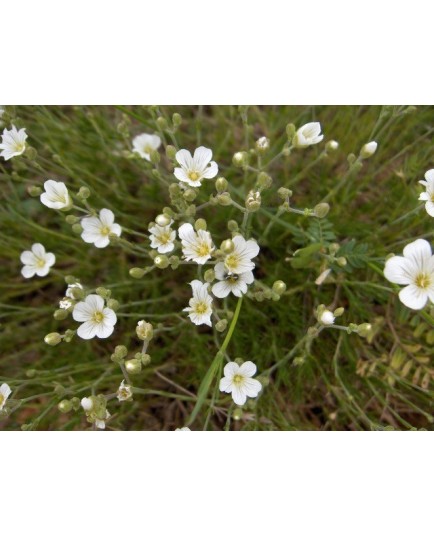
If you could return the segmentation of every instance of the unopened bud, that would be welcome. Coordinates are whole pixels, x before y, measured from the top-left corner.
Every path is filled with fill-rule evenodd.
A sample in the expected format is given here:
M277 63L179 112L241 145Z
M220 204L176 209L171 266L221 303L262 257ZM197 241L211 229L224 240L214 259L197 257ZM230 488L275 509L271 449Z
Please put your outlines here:
M226 191L228 187L228 182L224 177L220 177L216 180L215 185L216 189L218 193L222 193Z
M335 317L339 317L343 315L345 310L343 307L341 307L334 310L334 315Z
M294 124L291 123L286 126L286 133L289 141L290 139L290 142L293 138L296 132L296 128Z
M230 239L226 239L221 243L220 248L225 254L229 254L234 250L235 246L234 242Z
M42 189L38 186L32 185L34 186L29 186L27 190L28 194L32 197L37 197L41 195L42 191Z
M149 354L145 353L146 354L141 354L141 362L143 366L146 366L150 364L151 362L151 356Z
M332 152L336 151L339 147L339 143L338 142L334 140L331 140L326 143L325 148L327 152Z
M245 152L239 152L235 153L232 160L234 165L237 167L242 167L247 164L248 160L248 154Z
M68 314L67 310L63 309L59 309L54 312L53 317L57 320L61 320L65 319L68 315Z
M228 192L224 192L224 193L219 194L216 196L218 204L223 206L227 206L231 204L232 202L230 194Z
M63 413L67 413L71 411L72 409L72 404L70 400L61 400L63 401L59 402L58 407L59 411Z
M155 223L160 226L163 227L164 227L170 224L171 220L169 216L165 214L159 214L155 219Z
M234 220L229 220L227 224L227 227L229 231L233 232L237 232L239 228L238 223Z
M206 231L207 227L206 219L200 218L196 220L194 224L194 227L196 231L202 230Z
M145 274L145 270L142 269L137 267L136 267L129 269L129 273L131 277L138 279L142 278Z
M278 280L273 283L272 290L280 296L285 292L287 287L285 283L283 281L279 280Z
M76 223L72 225L72 231L76 234L81 234L83 230L83 229L79 223Z
M256 141L256 148L258 152L264 153L269 149L270 145L270 140L266 137L265 136L260 138Z
M167 256L165 255L157 255L154 259L154 263L156 267L160 269L164 269L168 267L169 265L169 261Z
M81 187L78 192L77 195L78 198L83 200L89 198L90 194L91 194L89 188L85 187Z
M55 346L61 342L62 340L62 338L60 334L56 332L52 332L52 333L47 334L44 338L45 343L51 346Z
M119 301L114 299L108 299L107 303L107 307L115 311L119 308Z
M227 325L228 323L226 319L225 319L218 321L215 325L215 329L219 332L223 332L227 329Z
M80 218L76 216L70 214L66 216L65 220L68 224L72 225L80 221Z
M143 320L140 320L136 328L136 333L139 339L146 341L144 340L150 341L153 337L153 328L152 324L147 322Z
M213 269L208 269L204 274L204 278L206 282L210 283L214 281L215 279L215 273Z
M262 189L267 189L271 187L272 183L273 182L271 176L264 172L260 172L258 176L257 183L258 187Z
M345 257L341 256L342 257L337 258L336 263L341 267L343 267L347 265L347 259Z
M314 213L317 218L325 218L329 212L331 206L327 203L320 203L314 207Z
M190 203L194 201L196 198L198 194L198 189L189 188L183 192L183 197L186 201Z
M178 113L174 113L172 117L172 122L175 128L179 128L179 127L182 123L182 116Z
M135 358L125 361L125 367L128 373L133 375L138 374L140 373L142 369L142 365L141 361Z
M156 150L151 150L150 155L150 159L153 164L156 165L160 162L160 153Z
M166 148L166 155L170 160L174 160L176 156L177 150L173 145L167 145Z
M278 196L283 200L286 200L292 196L292 191L284 187L280 187L277 191Z
M160 116L160 117L157 118L157 123L161 130L166 130L168 126L167 120L165 118Z
M258 210L261 206L261 195L259 191L252 191L254 190L250 191L246 199L245 203L246 209L250 212L254 212Z
M372 332L372 325L369 323L363 323L358 326L357 333L362 337L368 337Z
M370 157L376 152L378 144L374 141L371 141L363 146L360 152L360 157L366 159Z

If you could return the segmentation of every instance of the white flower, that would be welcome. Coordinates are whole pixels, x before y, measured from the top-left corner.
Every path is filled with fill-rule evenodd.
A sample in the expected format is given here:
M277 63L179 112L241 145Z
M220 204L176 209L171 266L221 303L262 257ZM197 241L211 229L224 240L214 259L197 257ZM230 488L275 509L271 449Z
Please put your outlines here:
M93 402L91 398L85 397L81 399L81 405L84 411L89 412L92 410L93 406Z
M0 386L0 411L5 407L6 401L12 392L8 384L4 383Z
M161 144L161 138L157 135L152 135L144 133L135 137L133 140L133 151L139 154L143 158L150 162L151 159L151 152L158 149Z
M293 144L297 147L307 147L321 142L324 136L321 133L321 126L319 122L311 122L304 125L298 129L295 135L293 140Z
M31 251L25 251L21 253L20 260L24 265L20 273L26 278L30 278L35 275L42 277L47 275L50 269L55 263L55 254L46 252L44 246L38 242L32 245Z
M253 362L248 361L239 366L237 363L233 362L228 363L224 368L224 376L220 381L219 387L221 392L232 393L232 398L237 405L244 405L246 401L247 397L256 398L263 387L260 382L252 377L256 372L257 368Z
M176 237L176 231L171 228L170 225L161 226L157 224L150 228L150 233L151 247L158 250L158 252L163 254L169 252L173 250L175 246L174 241Z
M110 418L110 414L107 409L106 412L104 421L103 419L101 419L95 418L95 424L97 428L104 430L106 426L106 420Z
M178 232L182 242L182 248L184 256L187 261L192 260L198 264L205 264L207 260L211 258L211 253L214 249L210 233L207 231L201 229L196 233L192 225L187 222L179 227Z
M188 427L183 427L181 428L176 428L175 431L179 431L183 432L187 431L191 431L192 430Z
M260 138L256 141L256 147L258 151L263 152L267 151L269 148L270 144L270 140L266 137L265 136Z
M333 312L332 312L328 310L324 310L321 315L319 319L322 324L328 326L326 325L330 325L334 324L335 320L335 316L334 316Z
M122 380L117 392L117 397L120 402L125 401L132 399L133 393L132 394L132 389L130 385L125 385L125 380Z
M76 288L81 289L83 289L83 286L79 283L71 283L70 285L69 283L66 291L65 296L69 298L74 299L74 295L72 289Z
M179 150L176 154L175 157L181 167L175 168L174 170L174 174L177 179L188 184L193 187L200 187L202 179L213 179L218 173L218 167L216 162L212 161L212 150L201 146L195 150L193 158L189 151L184 149Z
M399 292L399 297L402 303L408 307L415 310L419 310L423 308L428 300L434 303L434 256L432 253L430 244L425 239L418 239L406 246L403 251L403 256L395 256L387 260L385 265L384 272L385 277L394 284L408 285Z
M193 280L190 284L192 287L193 296L189 301L189 307L184 308L183 311L189 312L189 317L192 322L197 325L205 324L212 327L211 319L212 309L212 297L209 295L208 290L209 284L205 282L205 284L198 280Z
M48 207L54 209L58 209L69 208L72 203L67 188L63 182L59 182L52 180L47 180L44 184L45 192L41 194L40 199L43 204Z
M240 235L236 235L232 240L234 247L233 251L227 255L224 261L225 266L230 274L241 274L253 270L255 264L250 260L258 255L260 249L256 241L252 240L247 241Z
M231 291L235 296L240 297L247 292L247 285L252 283L254 281L254 277L252 271L244 272L240 274L230 274L222 261L216 264L214 271L215 275L219 282L212 286L212 292L216 297L221 298L227 297Z
M67 291L66 289L65 297L60 300L59 303L59 307L62 309L68 309L74 304L75 298L72 289L75 288L83 289L83 286L79 283L71 283L73 284L68 284Z
M117 318L115 312L111 309L105 306L103 298L95 294L86 296L85 300L78 303L74 307L72 315L74 320L84 323L77 329L77 335L84 339L90 339L94 337L103 338L107 338L113 333Z
M371 156L376 152L378 144L374 141L371 141L363 146L360 152L360 156L365 159L370 157Z
M418 182L426 187L426 191L420 194L419 200L426 201L425 206L427 212L430 216L434 217L434 169L429 169L425 174L425 180L421 180Z
M0 155L6 160L8 160L15 156L21 155L25 151L26 145L25 141L28 136L27 135L24 128L17 130L13 124L11 130L4 129L2 137L2 142L0 145L0 149L2 149Z
M81 224L84 230L81 235L82 239L87 243L93 243L98 248L103 248L109 245L109 236L111 233L120 236L122 231L120 225L114 223L114 215L112 211L104 208L100 212L98 217L86 217L82 219Z

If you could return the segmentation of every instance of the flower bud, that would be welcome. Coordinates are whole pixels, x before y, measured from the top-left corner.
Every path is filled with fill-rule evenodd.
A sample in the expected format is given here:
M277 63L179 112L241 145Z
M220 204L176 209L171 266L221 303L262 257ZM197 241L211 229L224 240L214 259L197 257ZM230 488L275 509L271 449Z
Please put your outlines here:
M285 201L291 197L292 195L292 191L284 187L280 187L277 192L278 196L283 200Z
M151 362L151 357L149 354L145 353L143 354L141 354L141 362L143 366L146 366L150 364Z
M363 146L360 152L360 156L361 158L366 159L370 157L376 152L378 144L374 141L371 141Z
M75 334L75 330L71 330L70 329L66 330L64 335L63 338L64 342L69 343L73 338Z
M240 421L243 416L243 410L240 408L238 407L233 411L232 416L235 421Z
M90 192L89 188L85 187L81 187L78 192L77 195L78 198L84 200L90 197Z
M239 228L238 223L234 220L229 220L227 224L227 227L230 232L237 232Z
M289 141L290 139L290 142L293 138L295 134L296 130L296 128L294 124L291 123L286 126L286 133Z
M347 264L347 259L345 257L341 256L342 257L338 257L336 261L339 266L342 267L346 266Z
M167 226L170 224L171 220L169 216L165 214L159 214L155 219L155 223L160 226L163 227Z
M270 140L266 137L265 136L260 138L256 141L256 150L261 153L264 153L269 149L270 145Z
M152 164L157 165L160 161L160 153L156 150L151 150L150 155L150 159Z
M228 182L224 177L220 177L216 180L215 185L216 189L218 193L222 193L226 191L228 187Z
M185 215L188 217L194 217L196 213L196 207L194 204L190 204L185 211Z
M139 339L145 341L145 340L150 341L153 337L153 328L152 324L147 322L143 320L140 320L137 325L136 329L136 333Z
M259 188L263 189L267 189L271 187L272 183L273 182L271 176L264 172L260 172L257 179L257 184Z
M166 148L166 155L170 160L174 160L176 156L177 150L173 145L167 145Z
M160 116L160 117L157 118L157 124L161 130L165 130L168 128L168 124L166 119L165 118Z
M156 267L160 269L164 269L168 267L169 265L169 260L167 256L165 255L157 255L154 259L154 263Z
M225 319L218 321L215 325L215 329L219 332L223 332L227 329L227 325L228 323L226 319Z
M334 324L335 319L334 314L330 311L328 310L324 310L320 316L319 319L320 323L326 326Z
M204 276L205 281L209 283L213 282L215 279L215 274L214 269L209 269L205 271Z
M81 399L81 406L85 412L91 412L94 407L95 402L94 397L85 397Z
M142 365L141 361L135 358L125 361L125 367L128 373L133 375L138 374L140 373L142 369Z
M314 208L314 215L318 218L325 218L329 212L331 206L327 203L318 203Z
M198 189L189 188L183 192L183 197L186 201L190 203L194 201L196 198L198 194Z
M334 315L335 317L339 317L343 315L345 310L343 307L341 307L334 310Z
M235 246L234 242L230 239L226 239L221 243L220 248L225 254L229 254L234 250Z
M52 333L47 334L44 338L45 343L51 346L55 346L61 342L62 340L62 338L60 334L56 332L52 332Z
M169 257L169 262L172 269L175 270L179 267L180 263L180 259L178 256L174 255L173 255Z
M120 305L118 300L112 299L108 299L107 302L107 307L113 310L114 311L118 310L119 306Z
M110 290L103 287L97 287L95 291L98 295L105 299L109 298L111 296L111 292Z
M285 292L287 287L285 283L283 281L279 280L278 280L273 283L272 290L280 296Z
M65 220L68 224L72 225L80 221L80 218L76 216L70 214L66 216Z
M194 227L196 231L202 230L206 231L207 227L207 224L205 220L206 219L200 218L196 220L194 224Z
M32 185L34 186L29 186L27 190L28 194L32 197L38 197L41 195L42 191L42 189L38 186Z
M182 116L178 113L174 113L172 117L172 122L175 128L179 128L180 125L181 127L182 121Z
M68 314L67 310L63 309L59 309L54 312L53 317L57 320L61 320L65 319L68 315Z
M65 399L58 403L58 408L61 413L67 413L71 411L72 409L72 404L70 400Z
M325 148L328 153L333 152L334 152L339 148L339 144L338 142L334 140L331 140L326 143Z
M259 191L252 191L254 190L250 191L246 199L245 204L246 208L248 212L254 212L258 210L261 206L261 195Z
M239 152L235 153L232 160L233 164L237 167L242 167L248 163L248 155L247 153L243 151L244 152Z
M72 231L76 234L81 234L83 230L80 224L78 223L76 223L72 225Z
M142 269L137 267L136 267L129 269L129 273L131 277L138 279L142 278L145 274L145 270Z
M216 196L218 204L223 206L227 206L231 204L232 202L230 194L228 192L224 192L224 193L219 194Z
M363 323L358 326L357 332L359 335L360 336L364 338L369 336L372 332L372 325L369 323Z
M114 355L119 358L123 358L127 356L128 351L127 347L123 345L117 345L114 350Z

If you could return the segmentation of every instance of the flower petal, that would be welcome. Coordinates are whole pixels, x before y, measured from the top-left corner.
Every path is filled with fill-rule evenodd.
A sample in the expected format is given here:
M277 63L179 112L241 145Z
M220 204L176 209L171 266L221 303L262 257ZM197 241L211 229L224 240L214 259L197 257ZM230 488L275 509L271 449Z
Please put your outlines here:
M104 323L108 325L115 325L117 322L117 317L114 311L107 307L102 310L104 317Z
M238 364L234 362L230 362L225 365L223 372L224 372L224 376L230 378L231 380L233 376L238 373L240 368Z
M222 299L228 296L231 291L232 290L230 285L225 281L220 281L212 286L212 292L217 298L221 298Z
M100 296L96 294L91 294L86 297L85 301L93 311L102 311L104 308L104 299Z
M246 361L241 365L240 370L240 374L241 374L247 377L251 377L255 374L256 374L257 369L256 365L252 362L250 361Z
M245 392L249 397L253 398L257 397L262 388L262 387L261 383L257 380L252 378L246 378L243 384L243 387Z
M215 177L218 173L218 166L216 162L212 161L203 173L202 178L209 179L211 179Z
M413 284L411 284L399 291L399 297L402 303L411 309L416 310L422 309L425 305L428 299L428 292L426 289L422 289Z
M235 403L236 404L241 406L245 404L247 399L246 393L245 393L243 389L235 385L233 385L232 392L232 397Z
M231 393L232 389L232 381L231 379L227 377L222 377L219 383L219 387L220 391L228 393Z
M394 256L386 261L384 271L384 275L390 282L403 285L407 285L413 282L415 275L414 266L412 262L407 258L400 256Z
M94 311L88 303L81 301L83 302L80 302L75 305L72 313L73 319L79 322L85 322L91 319L94 312Z
M431 247L428 241L422 239L418 239L404 247L403 252L404 257L410 259L416 266L420 268L424 268L425 264L432 254Z
M77 335L83 339L88 340L93 338L96 336L96 332L98 324L92 321L87 321L82 324L79 327L77 331Z
M188 169L192 169L193 165L193 159L190 152L186 149L182 149L177 152L175 156L176 160L183 168Z
M34 266L25 265L22 269L21 272L22 276L26 278L30 278L34 276L36 272L36 270Z
M111 210L104 208L100 210L99 217L100 220L103 225L109 227L114 223L114 214Z
M195 150L193 159L194 161L194 166L197 171L203 172L212 158L212 150L202 146L200 146Z

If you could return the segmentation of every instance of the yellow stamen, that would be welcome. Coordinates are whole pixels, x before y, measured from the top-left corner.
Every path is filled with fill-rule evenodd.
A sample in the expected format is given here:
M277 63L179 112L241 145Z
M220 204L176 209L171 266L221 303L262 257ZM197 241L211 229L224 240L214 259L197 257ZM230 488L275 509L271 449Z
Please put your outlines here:
M232 271L237 268L239 264L239 260L238 256L234 254L231 254L226 257L225 264L229 271Z
M428 274L424 273L419 273L416 278L415 283L419 288L424 289L429 287L431 283L431 279Z
M207 304L204 302L199 302L195 307L195 312L198 314L205 314L208 308Z
M199 180L199 174L197 173L198 172L192 171L188 173L188 176L190 180L195 181Z
M100 233L105 236L109 235L111 231L111 229L107 226L102 226L100 229Z
M234 374L233 380L232 380L234 384L238 385L238 386L243 383L244 377L242 375L238 374L236 374L235 376Z
M211 250L209 245L204 243L202 243L196 247L196 252L198 257L209 255Z
M93 318L94 322L99 323L100 323L104 320L104 316L102 312L98 311L93 314Z

